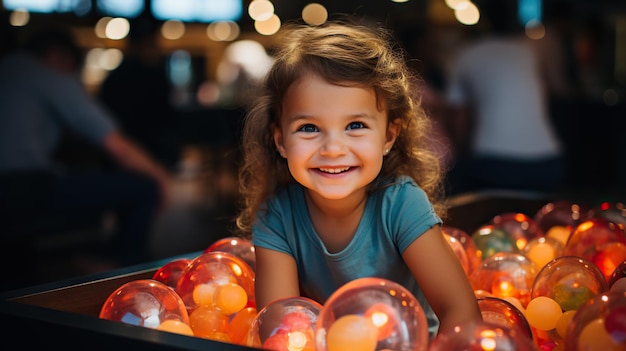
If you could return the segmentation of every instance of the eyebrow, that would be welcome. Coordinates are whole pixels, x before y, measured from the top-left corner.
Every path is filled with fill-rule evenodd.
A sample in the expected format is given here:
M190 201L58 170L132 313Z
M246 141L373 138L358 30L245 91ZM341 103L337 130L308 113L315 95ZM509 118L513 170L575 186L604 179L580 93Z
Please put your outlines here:
M357 113L349 115L341 116L341 118L354 119L374 119L378 118L371 114L363 112L359 113ZM295 114L297 115L290 116L286 116L286 120L289 121L296 121L309 118L313 119L318 118L314 115L300 114Z

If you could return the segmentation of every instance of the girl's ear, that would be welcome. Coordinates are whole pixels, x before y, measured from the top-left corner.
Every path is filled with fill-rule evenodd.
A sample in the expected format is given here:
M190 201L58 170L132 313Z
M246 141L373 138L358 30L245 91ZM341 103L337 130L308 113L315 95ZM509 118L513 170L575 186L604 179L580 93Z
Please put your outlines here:
M389 123L387 127L386 137L385 144L385 148L386 150L390 150L395 142L395 141L399 135L401 130L401 120L402 119L398 118Z
M278 126L274 125L272 127L272 131L275 145L280 155L284 158L286 158L286 153L285 148L283 142L283 137L281 129Z

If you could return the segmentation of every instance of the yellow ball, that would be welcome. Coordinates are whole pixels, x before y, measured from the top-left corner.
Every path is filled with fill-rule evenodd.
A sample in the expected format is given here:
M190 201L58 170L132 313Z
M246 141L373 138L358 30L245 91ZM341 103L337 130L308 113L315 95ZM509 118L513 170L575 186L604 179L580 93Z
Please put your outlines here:
M158 330L185 335L192 336L194 335L192 330L190 326L179 320L173 320L169 319L171 320L166 320L161 323L156 329Z
M564 312L557 322L556 328L557 334L563 338L565 338L567 333L567 329L573 317L577 310L571 310Z
M625 346L614 341L604 326L604 321L601 317L590 322L582 329L578 338L578 350L591 350L614 351L623 351Z
M540 330L547 331L555 328L559 319L562 317L563 312L559 304L554 300L545 296L538 296L530 301L526 307L526 316L530 325Z

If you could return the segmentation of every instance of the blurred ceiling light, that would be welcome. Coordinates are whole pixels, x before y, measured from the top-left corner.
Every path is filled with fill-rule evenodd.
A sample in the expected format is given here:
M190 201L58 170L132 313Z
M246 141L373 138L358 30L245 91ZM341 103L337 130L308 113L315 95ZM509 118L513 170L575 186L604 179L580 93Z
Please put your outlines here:
M257 32L260 34L269 36L275 34L279 30L281 25L281 21L279 17L274 14L268 20L262 21L255 21L254 26Z
M537 40L542 39L545 35L545 28L543 24L538 20L535 19L528 21L525 26L525 32L527 37L531 39Z
M464 3L469 2L471 2L468 0L445 0L446 5L450 8L454 10L455 10Z
M98 63L101 68L105 70L110 71L116 69L120 64L123 60L124 56L121 50L116 48L109 48L102 51L99 58Z
M239 36L240 32L240 28L238 24L232 21L217 21L210 23L207 27L207 35L211 40L218 41L233 41Z
M253 0L250 4L248 8L248 12L251 18L256 21L261 21L268 20L274 13L275 8L272 2L268 0Z
M94 29L95 35L100 38L106 38L106 28L108 24L112 19L111 17L107 16L106 16L99 19L94 27Z
M10 25L19 27L24 26L29 22L30 18L30 14L28 10L24 9L16 9L10 14L9 21Z
M123 54L121 50L116 48L110 48L106 49L97 47L98 48L93 48L88 51L85 57L85 68L92 70L103 70L110 71L118 67L123 59Z
M402 3L410 1L408 0L390 0L393 2L398 3Z
M130 26L129 21L125 18L117 17L112 19L107 23L105 31L107 38L114 40L120 40L128 36L130 30Z
M82 75L83 82L88 86L99 86L105 78L108 72L118 67L123 58L123 54L120 49L112 48L107 49L101 48L92 48L87 53L85 57L85 63Z
M229 45L225 51L225 59L229 62L238 65L254 79L260 79L264 76L271 65L272 61L271 57L268 56L263 45L256 41L252 40L240 40Z
M178 20L167 20L162 24L161 29L161 34L165 39L174 40L180 39L184 35L185 31L185 25L182 21Z
M472 3L467 1L455 8L455 18L461 23L467 25L474 25L478 23L480 17L480 13L477 7Z
M214 82L206 81L200 84L197 91L197 99L199 103L203 106L210 106L215 105L219 101L221 94L221 90L218 84Z
M302 13L302 17L305 22L310 25L320 25L326 22L328 18L328 12L324 6L318 3L310 3L303 8Z

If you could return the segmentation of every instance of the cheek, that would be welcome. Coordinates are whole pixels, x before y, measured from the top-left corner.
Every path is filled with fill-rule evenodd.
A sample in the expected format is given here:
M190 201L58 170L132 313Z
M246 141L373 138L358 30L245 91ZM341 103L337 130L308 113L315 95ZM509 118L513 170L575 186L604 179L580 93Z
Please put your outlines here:
M384 145L374 142L364 142L366 143L361 143L353 149L356 154L363 160L367 160L367 162L374 164L382 164L383 158L383 151Z

